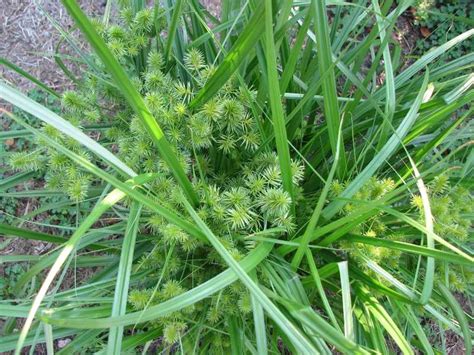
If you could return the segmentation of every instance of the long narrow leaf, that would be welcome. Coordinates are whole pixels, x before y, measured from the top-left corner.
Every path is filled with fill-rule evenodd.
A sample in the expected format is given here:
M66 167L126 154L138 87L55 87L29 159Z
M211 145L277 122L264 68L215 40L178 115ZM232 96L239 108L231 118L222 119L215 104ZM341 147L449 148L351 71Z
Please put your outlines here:
M62 0L64 5L89 42L103 62L105 66L112 76L125 98L141 120L160 153L161 158L165 160L176 179L183 189L186 195L193 204L197 204L198 200L197 196L188 177L182 167L177 157L157 122L147 107L141 95L133 85L130 80L127 74L110 51L104 41L96 31L94 26L81 10L75 0Z
M291 169L291 163L284 116L281 100L277 70L276 55L273 35L272 4L272 0L265 0L265 52L268 82L269 98L272 115L273 128L275 133L275 138L283 184L284 189L293 197L293 187Z
M127 227L122 245L122 250L115 289L114 300L112 310L112 316L119 316L125 314L126 310L127 300L134 253L135 243L139 225L139 221L141 210L141 205L133 202L128 219ZM123 327L112 327L109 332L109 337L107 349L107 353L111 355L121 353L121 349L123 333Z

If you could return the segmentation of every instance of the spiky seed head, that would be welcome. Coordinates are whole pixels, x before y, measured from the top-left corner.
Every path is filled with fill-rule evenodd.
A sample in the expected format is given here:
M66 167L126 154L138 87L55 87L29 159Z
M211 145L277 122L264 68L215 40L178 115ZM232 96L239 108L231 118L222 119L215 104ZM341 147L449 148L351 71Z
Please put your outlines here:
M163 68L164 62L163 55L159 52L155 50L153 50L149 52L147 59L148 70L154 71L155 70L160 70Z
M238 304L239 309L242 313L247 314L251 312L252 310L252 304L250 294L247 292L243 292L245 293L242 293L239 299Z
M211 100L204 104L202 109L201 111L204 116L209 119L213 121L216 121L221 117L222 113L222 108L220 102L216 99L211 99Z
M430 182L428 186L431 193L435 195L439 195L444 193L448 190L449 186L449 179L447 175L446 174L442 174L442 175L437 176Z
M259 199L259 204L260 208L264 214L271 217L275 217L284 215L288 212L291 205L291 198L288 193L280 188L269 188L262 193Z
M146 289L139 290L135 289L130 292L128 299L128 301L132 306L135 310L143 310L150 301L152 298L152 290Z
M160 297L164 300L170 299L179 295L185 292L185 289L181 286L179 282L175 280L168 280L163 286L160 292Z
M127 6L125 7L123 7L120 11L120 15L119 13L120 18L124 21L125 24L129 26L132 25L133 21L133 11L131 7Z
M248 177L246 181L246 185L250 191L252 195L257 195L263 192L266 186L266 180L259 174L253 174Z
M304 176L304 166L301 162L294 160L292 161L290 167L291 165L292 180L293 184L297 185L303 180Z
M229 134L220 137L217 142L218 144L218 148L222 150L224 153L229 154L234 150L236 146L237 140L233 135Z
M147 34L151 32L153 28L154 14L154 12L152 8L146 8L137 12L133 21L133 29L139 32L147 33Z
M226 191L223 195L223 201L232 207L242 207L244 208L249 206L250 202L249 192L248 190L244 188L239 186L240 187L233 187L228 191Z
M268 167L263 171L263 176L268 186L277 187L281 186L282 182L281 178L281 174L279 166L275 164Z
M174 243L178 243L181 244L185 242L189 239L189 235L185 232L179 227L173 224L169 224L167 225L161 229L161 234L162 232L164 242L169 245Z
M78 174L71 178L70 178L66 186L66 192L71 199L75 201L83 201L87 196L90 183L90 180L88 176L82 174Z
M84 97L79 94L78 92L69 90L70 91L65 91L62 95L62 106L67 110L71 112L81 112L85 109L89 107Z
M108 27L107 33L109 40L117 40L121 41L125 40L127 35L125 29L120 26L116 25L112 25Z
M41 169L44 165L44 161L39 151L28 152L19 152L13 153L10 157L9 161L9 165L16 170L29 171L37 171Z
M192 48L192 49L188 51L185 55L184 59L185 65L187 69L193 72L197 72L198 71L204 67L204 59L202 53L196 48Z
M231 229L236 230L243 229L250 225L255 214L248 209L240 207L232 208L227 210L226 217L229 224L230 222Z
M126 48L126 47L123 41L115 39L114 39L107 42L107 46L109 49L113 54L113 55L119 59L123 58L126 54L127 53Z
M157 90L159 90L165 83L165 79L163 73L159 70L150 70L152 71L148 71L145 75L145 88L150 91Z

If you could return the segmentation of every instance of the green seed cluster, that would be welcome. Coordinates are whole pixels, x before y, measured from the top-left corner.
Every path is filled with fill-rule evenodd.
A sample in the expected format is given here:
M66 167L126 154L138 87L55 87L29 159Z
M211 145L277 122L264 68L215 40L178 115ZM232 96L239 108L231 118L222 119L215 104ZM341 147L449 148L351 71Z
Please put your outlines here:
M372 274L370 270L366 267L366 258L391 267L397 267L401 253L391 249L360 243L353 243L349 241L343 241L339 243L341 248L348 253L350 257L356 261L358 265L368 273ZM352 197L356 202L346 204L341 212L344 215L349 215L357 211L362 205L358 202L377 202L395 189L396 184L391 178L381 179L373 177ZM398 239L398 235L388 227L384 219L385 213L381 212L365 220L364 223L358 225L353 228L350 233L368 238ZM331 187L331 192L334 197L339 196L346 187L348 183L342 183L338 181L334 181Z
M428 189L431 212L434 220L434 232L439 236L455 244L467 242L470 234L470 230L473 224L474 206L473 197L471 191L459 185L452 186L447 175L443 174L436 177L428 184ZM449 285L453 290L462 292L466 291L466 285L471 285L474 280L474 270L460 267L457 265L447 265L439 264L436 275L441 281L448 280ZM418 214L420 223L424 224L424 215L423 204L420 196L414 195L411 201L412 206L414 206Z
M214 232L236 260L241 260L252 246L243 242L243 236L277 226L282 232L293 232L295 224L291 211L301 194L300 184L304 176L303 164L295 160L291 163L295 200L283 189L281 173L277 155L263 146L262 131L251 111L251 104L255 99L255 93L231 79L213 98L200 107L191 109L189 103L215 71L213 66L207 64L199 50L191 48L180 65L185 71L187 79L179 79L177 73L167 69L167 64L152 37L160 31L155 20L161 16L148 9L135 13L124 7L121 13L122 23L106 26L97 22L96 27L109 48L127 70L133 84L142 96L148 109L159 124L199 196L198 214ZM151 196L160 204L186 217L186 212L182 205L182 193L166 163L157 154L157 150L140 120L117 89L111 83L111 79L105 71L86 75L82 83L76 90L66 91L62 97L62 114L75 126L101 128L88 130L92 136L114 153L137 173L155 173L158 177L149 183ZM155 236L150 250L135 266L137 272L144 272L147 276L129 295L130 308L138 311L170 299L216 275L227 267L215 251L178 227L169 223L160 216L146 211L142 212L141 229ZM189 319L197 320L205 312L205 321L214 327L231 315L245 315L251 311L250 295L242 285L235 283L205 302L169 315L150 325L162 329L166 344L175 344L190 325ZM45 170L47 184L52 188L62 189L75 201L85 200L91 186L100 182L76 166L66 157L46 147L40 152L20 154L12 156L11 165L22 170ZM76 143L48 125L42 128L53 139L89 160L95 160ZM220 354L230 344L224 335L209 347ZM99 61L92 57L97 67L103 69Z

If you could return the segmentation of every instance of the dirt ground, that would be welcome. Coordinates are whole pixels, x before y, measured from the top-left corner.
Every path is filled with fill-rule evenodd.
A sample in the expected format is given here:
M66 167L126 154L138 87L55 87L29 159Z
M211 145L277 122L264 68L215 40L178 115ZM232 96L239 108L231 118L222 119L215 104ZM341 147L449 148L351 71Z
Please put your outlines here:
M71 29L72 21L68 16L64 8L59 0L0 0L0 57L4 57L47 84L51 87L60 91L71 83L57 70L57 66L52 56L58 43L59 35L55 27L45 14L47 14L65 29ZM106 2L105 0L79 0L80 5L89 15L98 16L103 14ZM9 80L18 87L25 90L31 89L33 85L28 81L12 73L8 70L0 66L0 76ZM204 0L202 2L212 14L217 14L220 6L220 0Z
M72 27L72 22L59 0L0 0L0 57L4 57L55 89L60 90L71 83L57 70L57 66L52 56L58 43L59 35L52 22L45 14L47 14L64 28L68 29ZM7 69L0 67L0 75L24 90L32 89L33 85L25 79L13 74ZM99 15L103 13L105 4L103 1L81 0L81 4L89 15Z

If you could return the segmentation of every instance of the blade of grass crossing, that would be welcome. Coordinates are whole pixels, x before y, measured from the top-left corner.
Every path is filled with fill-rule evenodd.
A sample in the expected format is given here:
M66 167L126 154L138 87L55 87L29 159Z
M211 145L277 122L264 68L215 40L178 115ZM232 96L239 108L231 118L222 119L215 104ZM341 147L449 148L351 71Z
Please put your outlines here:
M264 30L264 13L263 0L253 13L253 14L245 29L241 33L233 46L217 69L213 76L207 81L205 85L197 94L190 103L190 108L194 108L198 107L206 102L215 95L217 91L221 88L238 68L239 66L253 49L258 41Z
M291 340L294 346L302 353L316 353L316 350L306 337L279 309L250 277L247 272L243 269L219 240L201 219L187 201L183 199L183 203L186 209L194 221L206 236L211 244L230 268L238 277L256 299L260 303L267 313L273 320Z
M65 243L63 248L47 275L33 302L27 318L20 334L15 352L16 355L20 354L24 343L35 316L50 286L71 253L72 253L82 237L97 220L110 208L123 198L125 197L125 194L119 190L114 190L103 199L99 201L91 212L76 230L69 240ZM146 175L142 176L138 176L128 183L133 185L135 184L144 183L150 179L150 175Z
M352 313L352 309L351 294L349 276L348 266L348 262L346 261L338 263L339 272L340 276L341 289L343 309L344 327L344 333L345 337L353 341L354 341L354 327Z
M396 150L399 146L401 142L406 135L418 116L418 110L424 98L428 83L428 71L427 70L420 90L409 111L392 136L384 146L367 165L347 187L341 194L339 197L346 198L352 197L372 176L386 161ZM334 216L345 203L344 201L336 200L328 205L322 212L322 216L328 219Z
M469 324L464 312L456 299L449 290L446 285L438 282L438 289L445 300L447 304L452 311L456 319L459 323L463 335L465 347L465 354L472 354L472 343L471 332Z
M266 355L268 352L268 348L267 341L265 320L264 311L261 305L257 300L253 294L251 294L251 300L253 316L257 349L258 354L262 355ZM258 282L257 277L255 271L252 271L251 276L256 284Z
M385 309L379 302L375 297L371 296L369 291L361 286L358 286L357 289L359 296L363 301L364 305L373 316L376 321L386 329L388 333L396 343L399 347L403 354L414 354L410 344L404 336L402 332L396 324L396 323L390 316Z
M328 342L334 344L334 346L344 354L370 354L368 351L347 338L337 330L332 327L309 306L304 306L277 296L279 302L285 306L295 319L298 319L312 334L316 334L320 336Z
M412 167L416 181L417 186L422 200L423 210L425 225L427 232L427 247L430 249L435 249L434 237L433 239L432 235L434 232L433 218L427 189L415 164L409 155L410 163ZM420 300L420 304L426 304L430 299L433 287L434 279L435 265L434 258L428 256L426 263L426 268L423 288Z
M310 272L323 303L324 308L330 319L335 329L340 330L339 324L337 322L336 318L327 298L324 288L322 284L320 276L315 263L310 249L306 249L306 255L307 261L310 268Z
M127 300L135 245L139 224L140 215L142 207L138 202L133 203L128 217L128 221L122 246L122 252L119 265L112 310L112 316L119 316L126 313ZM112 355L121 353L121 349L123 333L123 327L112 327L109 332L109 337L107 349L107 354Z
M474 35L474 28L473 28L455 37L449 41L440 46L433 49L429 51L419 59L415 63L409 67L395 78L395 83L396 89L404 84L413 76L424 68L430 63L440 56L444 54L449 49L465 40Z
M382 124L380 136L377 146L378 150L385 144L395 110L396 102L396 98L394 78L394 73L392 65L392 60L389 45L385 45L383 52L385 80L386 93L385 104L385 118ZM385 22L381 14L381 11L378 0L372 0L372 5L375 12L381 42L384 42L386 37L385 26L386 28Z
M299 246L296 252L292 261L292 266L295 271L298 268L305 252L311 239L313 232L315 229L319 220L323 208L334 176L337 168L340 155L340 150L341 144L338 144L336 150L334 161L325 184L321 193L314 211L308 224ZM342 120L338 132L338 143L341 139Z
M46 345L47 355L54 355L54 347L53 340L54 340L53 333L52 325L44 324L44 331L45 341Z
M293 199L293 187L291 169L291 162L288 143L287 142L287 134L283 109L281 103L281 95L279 87L279 81L278 77L276 55L273 32L273 21L272 0L265 0L265 52L268 82L269 98L271 109L273 126L278 156L283 183L283 187Z
M29 80L35 84L39 87L55 97L59 97L59 93L58 95L54 90L50 88L41 81L36 78L25 71L13 63L12 63L5 58L1 57L0 58L0 65L6 66L7 67Z
M229 327L229 331L231 347L231 355L240 355L244 353L242 346L244 341L243 340L242 326L239 322L237 316L229 316L227 320Z
M428 355L434 355L432 347L429 340L426 336L425 332L422 327L419 320L415 314L410 306L406 306L394 300L394 303L403 315L417 336L423 348L424 353Z
M171 146L167 140L161 128L147 107L141 95L133 85L125 71L110 51L104 41L98 34L90 21L80 8L75 0L62 0L64 5L90 44L95 50L121 91L123 95L138 116L141 120L160 153L161 157L165 161L188 198L194 206L198 203L198 198L189 179L179 161Z
M96 154L101 158L128 176L133 177L137 175L136 173L109 151L84 133L79 129L58 115L42 105L37 103L17 90L0 81L0 98L5 100L43 121L43 122L52 126L64 134L70 137Z
M3 191L15 186L23 182L28 180L36 175L36 172L32 171L28 171L26 172L22 172L0 180L0 191Z
M339 145L341 146L340 159L337 170L337 175L341 180L344 176L346 168L346 159L344 147L342 143L338 143L338 132L340 124L339 106L338 105L334 68L332 60L332 53L329 34L329 28L326 11L326 6L324 1L312 0L310 6L313 14L316 37L316 43L319 67L320 73L325 74L322 82L323 96L325 97L324 104L324 108L325 118L328 129L329 138L334 156Z
M306 38L306 33L308 30L311 23L311 15L309 11L308 12L299 31L287 62L283 72L280 84L280 89L282 93L286 91L295 71L295 69L301 54L300 52Z
M179 20L181 16L183 7L184 0L177 0L175 3L171 20L170 24L168 28L168 35L165 50L165 60L170 60L171 50L173 43L176 39L176 32Z
M43 241L51 243L65 243L68 239L64 237L52 235L40 232L32 231L25 229L15 227L0 223L0 234L7 236L9 235L19 237L28 240L32 240ZM105 245L95 244L91 244L88 248L92 250L103 250L107 248Z
M350 242L366 244L405 252L435 258L441 261L469 267L471 265L471 261L464 259L453 253L440 250L432 249L410 243L374 238L369 238L361 236L350 235L342 239Z

